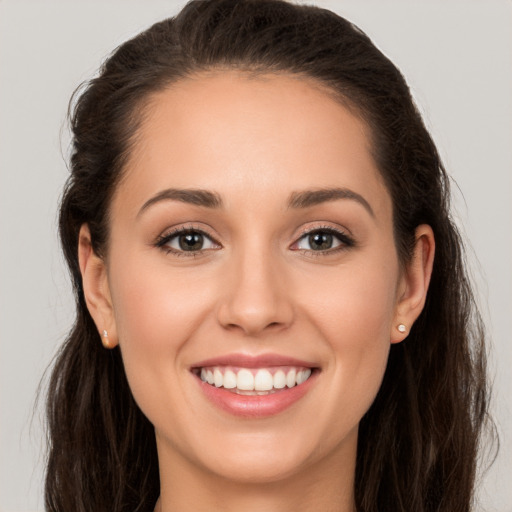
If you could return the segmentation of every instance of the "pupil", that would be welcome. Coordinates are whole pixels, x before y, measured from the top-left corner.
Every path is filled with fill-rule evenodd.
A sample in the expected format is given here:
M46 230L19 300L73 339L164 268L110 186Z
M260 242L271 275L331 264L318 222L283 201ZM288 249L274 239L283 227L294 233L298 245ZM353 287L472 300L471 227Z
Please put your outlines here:
M310 247L315 250L323 250L330 249L332 246L333 236L328 233L319 232L309 236Z
M180 248L185 251L189 251L200 250L203 245L203 236L199 233L189 233L179 236L179 242Z

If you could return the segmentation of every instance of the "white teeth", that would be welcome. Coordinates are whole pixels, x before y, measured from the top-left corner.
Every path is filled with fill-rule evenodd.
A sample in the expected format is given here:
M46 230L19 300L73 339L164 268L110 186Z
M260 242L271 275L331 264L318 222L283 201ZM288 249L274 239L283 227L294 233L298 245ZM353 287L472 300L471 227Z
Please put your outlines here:
M223 376L221 372L217 367L214 371L213 375L214 377L214 383L216 387L221 387L223 384Z
M207 383L216 387L222 387L246 394L253 394L264 395L286 387L291 388L304 382L309 378L312 372L310 368L302 369L291 368L287 371L283 370L277 370L272 376L271 369L263 369L253 370L244 368L240 369L235 374L235 369L229 369L225 367L214 367L208 369L202 368L199 375L202 381Z
M260 369L256 374L254 381L254 389L257 391L267 391L273 389L273 378L270 372L264 369Z
M228 389L232 389L237 387L237 378L236 374L232 371L231 370L227 370L224 375L224 382L223 384L224 388Z
M299 371L296 377L296 382L298 386L308 379L311 374L311 370L309 369Z
M237 388L241 390L254 390L254 376L249 370L245 369L240 369L237 375Z
M274 374L273 379L273 387L277 389L281 389L285 387L286 385L286 377L283 371L279 370Z
M295 370L291 370L287 373L286 378L286 383L287 387L291 388L291 387L295 386L296 382L296 372Z

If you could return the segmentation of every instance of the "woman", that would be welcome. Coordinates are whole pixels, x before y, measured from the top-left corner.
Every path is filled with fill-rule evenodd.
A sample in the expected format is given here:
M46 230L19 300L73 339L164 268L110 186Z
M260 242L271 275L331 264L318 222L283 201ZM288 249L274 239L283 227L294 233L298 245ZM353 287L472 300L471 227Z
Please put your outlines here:
M46 496L48 510L224 510L463 511L471 507L478 444L487 406L483 334L464 267L461 243L450 218L448 181L435 147L418 114L402 76L358 28L328 11L271 0L221 0L190 2L176 18L163 21L118 48L78 98L71 117L74 137L71 175L61 204L60 231L77 296L77 320L53 372L48 402L51 448L48 462Z

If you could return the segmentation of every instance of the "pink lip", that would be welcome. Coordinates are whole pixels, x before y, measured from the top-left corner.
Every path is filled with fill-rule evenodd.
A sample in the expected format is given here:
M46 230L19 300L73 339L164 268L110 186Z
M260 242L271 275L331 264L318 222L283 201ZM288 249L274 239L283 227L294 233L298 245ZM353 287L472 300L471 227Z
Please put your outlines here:
M232 415L249 418L261 418L275 415L283 411L301 399L315 385L319 372L314 370L312 375L302 384L266 395L241 395L223 388L218 388L202 381L196 373L193 374L203 394L211 403ZM316 366L310 362L273 354L265 354L258 356L252 356L244 354L231 354L202 361L193 365L193 369L216 366L229 366L249 368L257 368L277 366L293 366L311 368Z
M310 362L276 354L264 354L256 356L245 354L230 354L201 361L193 365L192 368L197 368L217 366L231 366L247 368L262 368L276 366L292 366L312 368L318 365Z
M215 405L229 413L238 416L254 418L260 418L277 414L283 411L295 403L307 393L316 380L318 373L314 372L307 381L297 386L287 389L287 388L268 395L240 395L222 388L218 388L200 380L200 377L195 376L201 390L207 398Z

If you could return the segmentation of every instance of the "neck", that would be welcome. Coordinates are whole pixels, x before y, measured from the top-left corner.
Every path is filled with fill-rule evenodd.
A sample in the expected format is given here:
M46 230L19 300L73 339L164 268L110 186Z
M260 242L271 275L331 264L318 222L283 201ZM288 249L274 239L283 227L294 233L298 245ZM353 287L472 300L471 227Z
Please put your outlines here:
M176 454L168 460L159 449L160 465L161 495L154 512L171 512L176 511L185 512L201 510L229 512L267 512L271 510L275 512L311 512L321 510L327 512L355 512L354 489L355 463L355 449L349 454L345 453L343 458L331 456L310 465L304 470L271 482L250 482L228 479L206 470L202 470L185 459L177 461Z

